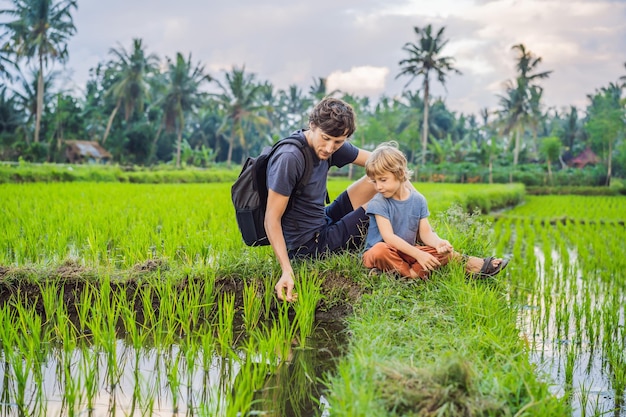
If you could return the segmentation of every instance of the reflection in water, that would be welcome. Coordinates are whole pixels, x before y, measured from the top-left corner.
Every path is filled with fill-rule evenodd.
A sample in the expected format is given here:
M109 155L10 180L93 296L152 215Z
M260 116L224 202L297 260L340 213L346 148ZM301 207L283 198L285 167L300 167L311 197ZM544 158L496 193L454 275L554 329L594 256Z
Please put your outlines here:
M8 361L6 352L0 351L0 416L118 416L137 415L166 416L203 416L232 415L233 405L240 401L252 401L251 415L280 416L291 417L326 416L322 379L325 373L332 371L345 335L333 325L319 327L303 349L293 345L288 357L269 364L266 355L246 355L245 349L235 349L223 357L214 351L204 352L201 346L191 349L176 343L163 350L144 346L136 348L123 340L117 340L114 355L86 346L78 347L66 354L61 347L51 347L40 365L23 361L24 368L20 369L19 361ZM22 372L30 368L35 371L22 378ZM111 357L116 358L116 366L110 366Z

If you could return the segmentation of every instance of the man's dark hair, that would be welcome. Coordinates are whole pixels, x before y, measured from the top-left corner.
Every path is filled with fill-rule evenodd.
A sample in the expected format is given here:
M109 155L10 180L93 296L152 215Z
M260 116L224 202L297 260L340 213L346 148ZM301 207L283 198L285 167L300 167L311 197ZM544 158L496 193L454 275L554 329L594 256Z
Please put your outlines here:
M328 135L335 137L345 136L350 137L355 131L356 118L352 107L347 103L342 100L330 97L326 97L315 106L309 117L309 123L319 128Z

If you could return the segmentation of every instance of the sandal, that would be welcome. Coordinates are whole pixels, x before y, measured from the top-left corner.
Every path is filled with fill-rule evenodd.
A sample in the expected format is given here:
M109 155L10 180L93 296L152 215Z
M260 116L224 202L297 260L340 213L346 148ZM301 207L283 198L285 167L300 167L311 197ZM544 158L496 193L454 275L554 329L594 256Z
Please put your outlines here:
M377 277L381 275L384 272L379 269L375 267L373 268L371 268L368 273L368 277Z
M501 259L501 262L496 266L492 265L492 261L498 259L490 256L490 257L483 258L484 263L479 272L475 273L470 273L470 276L475 277L481 278L486 277L492 277L496 275L504 269L509 263L509 259Z

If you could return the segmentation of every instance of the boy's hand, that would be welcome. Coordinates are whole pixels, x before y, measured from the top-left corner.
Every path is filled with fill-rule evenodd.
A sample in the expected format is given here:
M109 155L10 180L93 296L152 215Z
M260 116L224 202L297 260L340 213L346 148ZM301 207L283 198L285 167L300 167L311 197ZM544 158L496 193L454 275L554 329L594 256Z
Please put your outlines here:
M437 258L432 255L428 253L418 249L418 255L416 258L417 262L426 270L431 271L437 268L441 264Z
M446 253L451 252L453 251L453 247L448 240L441 239L439 243L436 247L438 253Z

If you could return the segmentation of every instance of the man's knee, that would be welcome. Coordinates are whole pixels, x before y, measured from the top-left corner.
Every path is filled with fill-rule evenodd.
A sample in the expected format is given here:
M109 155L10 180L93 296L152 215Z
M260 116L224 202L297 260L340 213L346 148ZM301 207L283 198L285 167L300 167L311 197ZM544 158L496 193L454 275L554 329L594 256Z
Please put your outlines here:
M376 189L370 182L368 177L364 176L349 186L347 190L348 196L352 205L354 209L363 206L373 198L376 193Z

